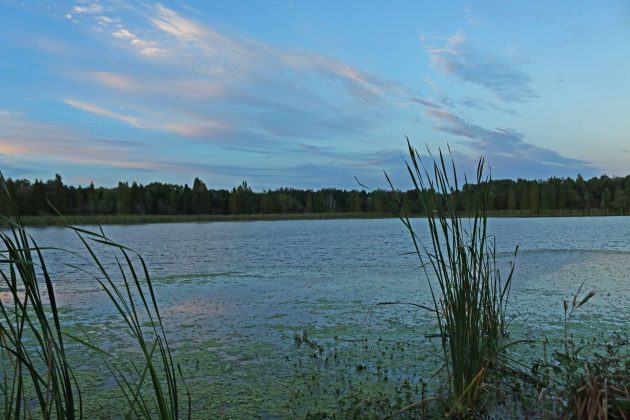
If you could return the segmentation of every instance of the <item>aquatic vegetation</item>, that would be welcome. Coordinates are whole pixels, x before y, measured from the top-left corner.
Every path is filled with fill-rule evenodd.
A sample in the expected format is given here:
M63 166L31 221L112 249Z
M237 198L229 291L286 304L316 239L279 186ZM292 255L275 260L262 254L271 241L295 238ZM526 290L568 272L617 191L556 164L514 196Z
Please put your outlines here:
M2 415L6 418L25 418L34 416L65 418L81 417L81 396L66 354L65 338L62 330L59 311L55 299L53 283L48 273L42 251L18 225L13 225L10 232L0 232L3 248L0 252L0 275L5 291L0 299L1 320L0 325L0 358L2 362Z
M627 331L616 332L606 335L593 333L580 337L575 335L569 322L577 310L593 298L597 292L593 290L581 295L583 283L575 293L572 299L563 301L564 321L562 337L552 341L545 337L543 357L533 363L531 370L532 382L536 384L537 405L546 412L558 413L577 418L627 418L630 410L630 338Z
M83 398L78 371L67 351L68 343L80 344L86 352L92 352L104 361L126 402L123 412L127 416L142 418L176 419L190 412L190 399L186 410L182 398L188 393L180 387L184 384L180 368L174 362L147 267L141 257L130 249L107 238L104 233L71 227L83 244L88 255L83 262L91 262L92 271L84 266L68 265L95 279L109 298L132 341L125 344L129 346L127 365L122 364L106 351L98 347L87 335L71 335L64 323L64 312L57 305L54 282L49 273L44 255L46 249L39 247L17 220L5 219L11 227L8 231L0 231L0 239L4 247L0 251L0 276L5 290L0 297L0 342L2 415L6 418L82 418L84 414ZM96 245L112 251L118 273L113 275L102 260Z
M409 216L403 213L400 217L409 233L430 287L433 304L433 309L443 346L443 355L452 397L452 411L465 412L475 406L479 391L490 368L497 362L497 357L502 348L502 339L507 333L506 312L514 266L505 280L501 279L495 256L495 245L487 230L490 177L484 175L485 164L483 158L478 163L476 177L471 185L465 177L464 185L460 185L453 157L448 167L441 151L428 167L423 164L420 153L407 141L411 163L407 163L407 168L429 226L429 243L418 235ZM472 208L472 217L465 217L463 211L465 207ZM462 193L465 184L468 195Z
M354 278L338 279L340 271L352 275L355 266L343 265L317 261L325 252L292 267L288 252L267 268L263 253L255 253L255 264L246 264L242 249L236 249L237 263L215 263L206 253L195 266L194 255L174 254L172 260L192 262L182 269L164 258L153 267L160 276L149 277L147 267L138 255L98 231L74 230L88 256L65 254L39 247L18 224L4 233L15 243L23 231L30 244L13 246L20 252L29 251L41 293L39 298L51 332L45 332L57 341L54 312L59 322L63 347L72 387L75 417L128 417L262 418L416 418L479 415L501 418L601 414L606 406L611 417L629 412L629 350L627 333L608 337L608 331L627 326L614 318L581 309L583 297L567 298L565 317L550 304L566 296L566 288L535 290L541 283L514 284L520 302L511 302L510 311L525 307L530 317L508 318L506 304L512 289L487 270L498 272L495 254L502 264L511 257L510 251L497 254L482 219L477 223L461 211L457 226L447 217L446 230L450 235L461 234L446 241L437 211L435 229L443 256L433 249L430 229L414 229L430 283L419 287L413 271L416 255L404 255L395 271L381 261L356 261L363 267ZM17 397L22 417L59 417L68 399L56 387L64 382L61 354L47 354L46 340L38 341L26 320L22 336L23 354L31 358L45 402L49 359L55 368L44 416L29 369L22 369L22 398L10 393L16 357L5 347L0 347L0 414L13 418ZM19 263L28 257L12 258L18 288L0 281L0 297L12 322L0 317L3 327L15 325L14 301L25 298L26 288L21 283ZM496 286L505 299L489 292L476 300L457 289L454 284L465 284L462 273ZM464 365L462 347L471 343L492 351L479 351L482 368L477 371ZM146 227L126 227L126 242L139 244L148 258L154 233L134 237ZM438 277L432 273L432 257L436 266L451 276L452 300L443 299ZM434 198L442 207L475 208L471 205L455 206L463 200L441 192L438 182ZM81 298L73 288L91 280L103 299ZM489 313L463 322L461 314L476 303ZM626 270L625 253L607 255L606 264ZM568 272L582 269L586 254L572 252ZM57 304L53 311L45 284L46 260ZM47 229L48 242L70 246L58 236L62 229ZM541 330L526 325L545 307ZM486 247L470 246L470 236L486 237ZM464 385L471 378L460 399L454 391L457 376ZM2 254L0 267L10 277L8 251ZM397 245L402 225L388 224L399 228L385 243ZM528 342L505 349L505 332L513 342ZM549 298L529 308L528 304L546 292ZM530 266L536 256L526 252L520 255ZM433 199L429 194L417 194L418 204ZM28 311L32 324L39 328L37 313ZM479 337L465 336L466 328L481 332ZM470 189L465 197L476 197L483 189ZM419 304L400 306L393 303L408 299ZM55 268L70 279L58 282ZM554 254L554 273L563 254ZM452 173L439 159L440 171ZM168 342L161 318L167 319ZM433 307L429 299L429 286L433 286ZM406 250L401 245L392 252L398 255ZM379 302L382 296L390 296L393 302ZM450 359L451 354L460 355L457 364ZM593 272L581 270L581 280ZM383 273L371 274L383 264ZM425 249L419 239L429 240ZM308 280L297 283L288 277Z

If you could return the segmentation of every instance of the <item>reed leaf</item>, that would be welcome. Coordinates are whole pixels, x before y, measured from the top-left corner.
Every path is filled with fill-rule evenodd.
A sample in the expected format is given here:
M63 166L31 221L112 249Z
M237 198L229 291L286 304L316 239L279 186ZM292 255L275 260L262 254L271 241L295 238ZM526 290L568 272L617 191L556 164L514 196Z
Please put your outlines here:
M418 256L427 281L441 338L446 370L453 403L452 413L461 413L474 408L487 371L497 362L497 357L503 348L502 341L507 334L507 323L506 312L514 269L513 263L506 280L502 279L497 265L495 240L488 232L488 200L490 177L484 174L486 165L483 158L479 159L473 183L464 175L464 186L460 185L456 166L450 150L446 155L440 150L436 156L428 154L432 164L425 165L420 154L407 138L409 157L406 168L418 197L419 203L429 228L427 237L421 237L407 214L401 213L399 217L410 235L415 252ZM388 176L390 187L396 191ZM465 218L466 202L469 208Z
M177 419L191 416L190 394L187 399L187 413L180 408L181 391L179 386L183 379L182 370L174 361L147 266L138 253L109 239L104 233L68 226L77 235L88 256L82 258L91 262L93 271L68 263L67 265L96 280L103 292L107 295L125 330L131 335L141 356L139 361L129 360L126 370L114 366L112 359L117 356L101 349L87 337L79 338L64 331L63 322L55 291L55 283L48 270L44 252L52 248L40 247L27 232L19 217L0 216L0 220L7 228L0 231L0 285L5 291L0 299L0 416L7 419L36 418L58 418L71 419L84 417L81 389L72 368L72 358L68 355L65 338L80 344L79 349L94 352L102 358L128 404L125 417L142 418ZM117 276L113 274L99 256L103 250L113 252ZM0 188L7 189L0 173ZM149 325L143 324L144 319L149 319ZM77 256L73 251L67 254Z

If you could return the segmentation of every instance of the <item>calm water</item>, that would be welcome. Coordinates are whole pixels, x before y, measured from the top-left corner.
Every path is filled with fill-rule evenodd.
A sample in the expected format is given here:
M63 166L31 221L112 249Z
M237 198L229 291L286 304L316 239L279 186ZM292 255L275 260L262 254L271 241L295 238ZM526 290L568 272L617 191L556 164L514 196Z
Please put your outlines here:
M220 381L251 382L243 379L251 370L264 384L284 372L282 355L291 348L293 334L308 328L312 336L327 340L334 336L351 337L374 334L409 339L421 337L432 328L431 316L408 306L372 306L381 301L402 301L430 304L426 279L418 269L418 257L408 254L412 245L401 223L394 219L378 220L343 220L159 224L128 226L106 226L105 231L112 239L140 251L150 267L163 313L175 346L183 355L203 351L216 353L219 358L194 372L202 395L218 374L212 366L221 365ZM563 299L568 301L583 282L585 290L596 289L595 298L573 319L580 329L611 330L628 324L630 288L630 217L601 218L508 218L490 220L490 230L495 234L502 267L507 267L515 247L519 245L510 312L515 316L514 325L519 337L537 337L561 329ZM110 306L95 282L62 265L69 257L54 253L49 262L58 280L57 290L62 304L70 308L72 322L95 327L106 322L111 315ZM57 228L39 228L30 230L41 246L51 245L80 250L79 243L70 232ZM216 410L221 398L219 391L212 403L197 403L211 411ZM416 222L420 232L427 231L423 221ZM244 400L250 399L252 390L243 390Z
M422 304L428 302L426 279L417 269L418 257L405 254L412 250L409 238L400 222L394 219L348 220L157 224L106 227L106 233L114 240L140 251L147 262L153 276L166 293L161 298L169 301L175 298L167 291L173 286L182 297L191 294L190 300L175 302L180 309L194 311L195 305L214 307L219 316L230 318L246 317L250 312L274 314L280 312L299 317L306 323L311 319L307 314L296 314L295 302L307 301L311 304L325 300L368 304L384 300L411 299ZM496 237L501 259L510 260L515 247L519 245L514 282L513 304L523 310L530 306L519 303L537 301L536 308L553 312L561 309L561 303L585 281L585 289L595 288L598 292L592 306L612 320L616 319L615 311L606 311L610 304L623 307L630 287L630 216L601 218L507 218L490 220L490 230ZM72 291L96 290L95 285L61 264L66 257L50 260L51 270L58 272L66 302L77 306L82 299ZM62 228L37 228L30 231L42 246L53 245L69 249L81 250L75 236ZM419 220L416 224L420 232L426 232L424 222Z

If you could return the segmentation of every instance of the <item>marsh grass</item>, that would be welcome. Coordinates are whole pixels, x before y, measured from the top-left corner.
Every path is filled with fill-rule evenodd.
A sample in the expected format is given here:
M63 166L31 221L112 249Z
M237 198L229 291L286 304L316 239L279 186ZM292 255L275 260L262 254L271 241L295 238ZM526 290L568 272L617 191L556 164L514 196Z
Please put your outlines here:
M69 224L76 226L96 225L120 225L162 223L193 223L216 222L267 221L300 220L356 219L390 218L395 216L390 213L340 212L336 213L304 213L262 214L216 215L211 214L203 215L79 215L66 215L62 217L54 215L40 216L25 216L20 219L24 226L65 226ZM0 226L9 226L0 220Z
M465 218L463 196L455 164L449 150L448 163L441 150L429 166L424 165L418 152L408 140L409 159L407 168L429 226L429 238L421 238L408 215L401 214L400 218L410 234L414 248L428 281L443 353L451 396L450 413L466 413L475 408L481 387L488 372L498 360L507 331L506 312L514 267L513 263L506 280L502 280L496 261L495 243L487 230L488 215L487 210L490 177L484 175L485 166L483 158L479 161L474 181L471 185L465 177L464 182L469 191L467 199L472 199L473 214ZM388 181L394 190L391 180L387 177Z
M579 308L587 304L596 294L595 289L582 294L584 283L581 284L571 299L563 301L564 317L564 329L562 338L554 350L549 353L545 350L544 359L535 363L532 372L539 387L537 401L549 412L553 412L566 417L585 419L618 418L627 420L630 416L630 338L627 331L613 332L610 336L594 334L589 337L576 338L569 323ZM545 349L550 344L545 338Z
M397 210L389 212L348 212L326 213L283 213L279 214L265 213L238 215L156 215L152 214L140 215L66 215L62 217L53 215L37 216L22 216L21 221L23 226L63 226L70 224L75 226L82 225L123 225L161 223L185 223L263 221L308 220L353 219L370 219L397 218ZM592 209L548 209L535 211L529 210L487 210L487 216L492 217L574 217L597 216L616 216L629 215L630 211L624 213L610 210ZM474 212L464 211L460 214L464 217L472 217ZM408 216L424 217L423 212ZM9 227L0 219L0 226Z
M8 419L12 418L43 417L69 418L82 417L81 394L67 357L59 310L56 303L53 284L47 270L41 248L17 225L12 225L10 232L0 232L0 239L5 247L0 253L0 275L5 291L0 299L0 310L2 318L0 325L0 356L2 360L2 388L3 416ZM41 280L36 268L37 264L41 273Z
M68 226L79 237L97 270L97 274L94 278L108 296L134 342L134 346L141 354L141 364L130 360L131 374L109 364L111 372L120 388L128 404L128 414L136 418L178 419L186 411L190 417L191 408L190 396L186 389L182 390L181 385L185 385L181 369L174 361L147 266L140 254L125 246L112 241L104 233ZM113 253L119 278L115 278L101 261L93 244L98 244ZM95 349L89 341L73 338L90 348ZM185 402L180 400L183 395L188 395L187 408L181 405ZM87 276L91 274L78 266L73 266L78 270L84 271ZM104 356L106 362L108 353L96 350ZM146 387L150 392L144 392Z
M177 419L191 413L191 402L179 367L174 362L147 266L139 254L128 248L109 239L102 230L97 232L69 226L81 241L88 256L82 258L91 263L91 271L82 266L67 264L95 280L107 295L133 343L130 353L140 354L140 358L125 360L127 367L121 367L121 356L111 354L101 349L90 338L73 336L64 331L62 311L56 300L54 282L47 267L44 253L47 249L39 246L20 223L18 218L1 218L10 228L0 232L0 239L4 247L0 251L0 276L3 291L0 295L0 370L1 415L5 418L82 418L84 414L82 395L67 349L69 340L88 352L94 352L105 362L126 402L125 418L142 418ZM115 275L103 261L102 251L110 251L113 255ZM188 395L187 408L183 398Z

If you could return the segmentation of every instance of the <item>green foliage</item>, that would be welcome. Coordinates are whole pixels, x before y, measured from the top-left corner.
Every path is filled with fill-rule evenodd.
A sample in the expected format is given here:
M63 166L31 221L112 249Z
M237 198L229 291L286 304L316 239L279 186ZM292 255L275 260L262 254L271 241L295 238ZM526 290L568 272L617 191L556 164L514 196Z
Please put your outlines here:
M196 177L193 183L192 194L192 198L191 209L193 214L209 214L211 209L210 202L210 195L207 188L205 183Z
M630 339L627 332L615 332L606 337L598 334L581 338L575 337L570 327L569 322L577 310L584 305L595 295L595 290L581 295L583 284L578 288L571 301L563 301L564 317L564 337L558 342L551 342L546 337L544 343L544 357L533 364L531 370L532 377L537 389L536 405L540 406L546 413L553 413L574 418L626 418L630 410Z
M293 335L296 351L293 355L297 381L291 392L288 407L293 417L300 418L378 419L389 418L424 418L440 416L444 413L440 398L428 397L428 383L417 373L418 354L416 344L386 339L374 336L345 340L335 335L333 341L326 340L321 332L313 331L314 338L305 331ZM400 369L404 364L410 373L408 377L400 374Z
M463 413L475 408L479 390L489 369L497 362L497 356L501 349L501 339L507 334L506 311L514 266L503 283L496 263L494 242L487 232L487 213L490 182L483 174L484 164L483 158L479 162L474 184L467 183L469 195L461 194L455 163L451 157L451 165L447 165L441 151L430 166L425 166L418 151L408 142L409 154L411 161L407 168L415 188L419 204L424 211L429 227L429 245L425 245L426 239L420 238L408 216L403 213L400 217L411 236L415 249L428 280L443 348L443 354L453 400L452 412ZM472 218L464 218L463 210L466 200L472 211Z
M139 352L139 358L129 359L127 369L114 365L110 355L91 342L89 338L69 335L64 327L63 313L57 304L54 282L49 273L44 256L45 249L38 246L17 220L0 216L10 228L0 232L0 285L0 385L0 414L5 418L82 418L84 414L81 390L66 350L68 340L81 345L86 352L93 352L103 358L127 403L125 417L142 418L178 419L186 410L181 399L183 395L181 370L174 363L148 270L141 256L130 249L107 238L102 231L97 232L71 227L85 247L92 270L87 269L85 264L68 266L84 272L87 278L93 278L107 295L134 342L130 350ZM114 254L118 274L114 276L99 258L96 245ZM0 189L10 198L9 192L0 175ZM187 411L190 417L190 400Z
M423 210L418 204L417 194L415 190L391 192L378 189L372 191L346 190L327 188L315 191L286 188L256 192L245 182L231 190L219 189L209 189L200 178L195 178L192 187L155 182L145 185L135 183L119 182L115 188L97 188L92 184L87 188L64 185L59 174L53 180L32 182L22 179L7 179L7 187L16 204L15 208L8 208L8 202L0 197L0 214L43 215L52 214L47 199L64 215L211 215L330 213L396 214L400 207L406 212L412 214L421 214ZM630 212L630 176L614 178L604 176L587 180L578 175L576 179L568 178L563 179L553 178L543 181L531 180L489 180L487 209L489 213L496 212L500 215L575 215L626 214ZM464 183L459 190L461 210L472 212L472 199L476 193L474 184ZM401 199L399 204L396 195Z
M141 354L142 363L138 365L131 360L132 372L125 372L112 366L110 369L128 404L127 416L138 418L178 419L185 411L190 416L190 400L186 411L182 405L181 396L185 393L180 389L183 379L180 368L174 363L148 269L142 257L134 251L109 239L102 231L96 232L69 226L77 235L84 246L97 272L95 278L114 306ZM118 282L98 257L95 245L100 245L114 254L117 269L121 277ZM77 270L84 271L87 277L91 274L80 266L74 266ZM74 338L80 343L93 348L89 342ZM146 388L152 391L147 394Z
M4 247L0 251L0 276L4 292L0 300L0 358L2 362L2 384L0 388L3 408L0 413L6 419L35 417L50 418L70 418L81 417L81 396L67 358L59 311L56 302L52 280L49 275L42 251L19 225L12 225L9 232L0 232L0 239Z

